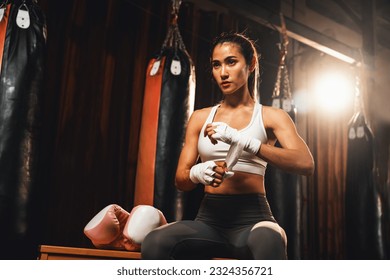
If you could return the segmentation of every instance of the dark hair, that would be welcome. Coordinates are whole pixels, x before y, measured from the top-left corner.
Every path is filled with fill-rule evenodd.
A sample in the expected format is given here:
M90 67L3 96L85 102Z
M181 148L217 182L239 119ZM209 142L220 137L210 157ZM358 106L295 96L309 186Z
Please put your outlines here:
M251 67L254 57L255 59L255 69L251 74L248 79L248 87L251 95L254 100L259 100L259 90L258 86L259 74L259 63L258 65L259 56L256 49L255 44L252 40L243 34L239 33L231 32L224 32L215 38L212 43L210 53L210 58L212 58L212 54L216 46L220 44L226 43L233 43L240 47L241 52L245 59L247 65Z

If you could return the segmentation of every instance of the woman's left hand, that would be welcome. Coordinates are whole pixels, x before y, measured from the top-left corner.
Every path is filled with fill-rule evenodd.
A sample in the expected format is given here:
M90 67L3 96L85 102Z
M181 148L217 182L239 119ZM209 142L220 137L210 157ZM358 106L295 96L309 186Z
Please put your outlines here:
M216 140L211 136L216 133L215 130L216 126L211 123L209 124L207 124L206 127L204 131L204 137L208 137L210 139L211 143L215 145L216 143L217 145L217 140Z
M211 185L211 186L215 188L220 186L224 179L228 177L225 176L228 171L226 166L226 162L216 162L217 166L214 169L215 173L214 175L214 179Z
M237 130L222 122L214 122L212 123L207 125L205 131L206 136L208 136L212 143L216 144L218 140L230 145L233 144L237 143L240 139L240 134Z

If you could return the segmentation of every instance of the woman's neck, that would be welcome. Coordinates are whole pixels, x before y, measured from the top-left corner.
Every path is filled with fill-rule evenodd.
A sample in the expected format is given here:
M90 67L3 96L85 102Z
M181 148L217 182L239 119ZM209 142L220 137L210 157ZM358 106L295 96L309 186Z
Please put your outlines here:
M234 108L241 107L253 106L254 102L253 98L249 94L241 95L234 95L224 96L226 97L222 100L221 105L223 107L230 107Z

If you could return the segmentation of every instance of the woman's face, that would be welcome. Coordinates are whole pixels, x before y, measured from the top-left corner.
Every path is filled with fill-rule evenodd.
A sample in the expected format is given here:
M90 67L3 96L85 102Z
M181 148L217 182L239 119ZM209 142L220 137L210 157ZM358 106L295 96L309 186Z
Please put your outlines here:
M247 83L250 72L248 65L246 63L245 59L240 50L241 50L237 44L228 42L224 42L224 43L216 45L213 51L211 64L213 76L215 80L219 86L223 94L226 95L231 94L240 90L245 90L247 87Z

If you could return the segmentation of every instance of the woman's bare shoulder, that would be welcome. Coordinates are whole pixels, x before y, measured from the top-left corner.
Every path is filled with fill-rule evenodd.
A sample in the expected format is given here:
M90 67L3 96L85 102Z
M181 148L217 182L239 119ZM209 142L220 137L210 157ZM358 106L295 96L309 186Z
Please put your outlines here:
M207 108L198 109L193 112L191 116L191 120L197 122L202 122L204 123L209 115L211 111L212 107L205 107Z
M278 115L282 114L283 110L278 108L272 107L273 106L262 105L263 111L263 119L266 121L271 119L271 120L278 116Z
M207 108L198 109L192 112L188 125L188 129L193 130L196 132L200 131L207 119L211 111L211 108L213 107L205 107Z
M273 127L276 125L280 125L284 123L289 123L291 122L291 118L289 116L287 112L282 109L273 107L271 106L267 106L263 105L263 117L264 125L267 127Z
M285 111L281 110L283 109L273 107L271 106L266 105L262 105L263 111L263 113L272 114L277 114Z

